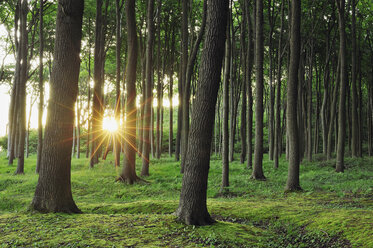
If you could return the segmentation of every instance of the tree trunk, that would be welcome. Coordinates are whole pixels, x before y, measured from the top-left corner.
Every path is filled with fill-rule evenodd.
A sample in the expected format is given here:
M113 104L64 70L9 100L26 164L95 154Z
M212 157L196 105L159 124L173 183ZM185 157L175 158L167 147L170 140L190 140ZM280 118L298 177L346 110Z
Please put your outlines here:
M246 159L247 151L247 128L246 130L247 124L247 116L246 118L247 110L247 84L246 80L247 78L246 61L245 40L245 31L246 23L245 19L242 19L241 25L240 29L241 29L241 36L240 40L241 44L241 60L243 70L242 97L241 118L241 126L240 130L241 140L241 148L240 161L243 165ZM243 17L243 18L245 17L245 13L244 12Z
M179 205L176 214L178 219L189 225L206 225L214 222L208 212L206 203L207 183L209 167L211 142L216 103L219 86L222 62L224 50L225 34L227 22L228 1L220 1L212 0L208 3L206 34L203 52L201 60L201 64L198 87L193 106L191 127L185 164L185 173L184 173Z
M163 78L161 76L161 47L162 43L161 38L161 12L162 0L159 0L158 4L157 13L157 36L158 40L157 45L157 102L156 123L156 158L160 160L161 152L161 134L160 130L161 118L162 94L162 82Z
M82 20L84 4L84 0L60 0L58 6L54 60L50 86L50 99L48 109L48 118L45 130L44 146L38 182L32 204L32 208L41 212L56 212L79 213L80 211L73 200L71 190L71 164L72 132L74 120L74 112L73 107L76 100L78 89L78 82L80 66L80 45L82 33Z
M247 118L247 153L248 151L247 158L247 168L252 168L252 164L253 146L252 139L253 135L252 131L253 127L253 99L252 92L251 77L253 65L253 59L254 55L253 46L253 37L251 17L250 12L249 3L245 1L245 5L246 19L248 30L248 42L247 47L246 66L245 71L246 69L246 79L245 79L247 86L248 101Z
M338 113L338 138L337 151L336 168L336 172L344 172L344 163L345 139L346 129L345 125L346 113L345 114L346 89L348 82L347 69L346 46L345 20L344 14L345 12L345 0L336 0L338 10L339 22L340 44L341 67L340 72L340 81L341 79L340 88L339 110Z
M120 13L122 5L120 0L116 0L115 2L116 6L116 85L116 98L115 115L115 119L118 124L120 122L121 108L121 90L120 92L121 84L121 74L120 70L121 66L121 41L122 37L121 36L121 13ZM114 137L114 143L113 141L115 160L115 167L119 167L120 163L121 139L119 134L115 134Z
M289 138L289 157L288 176L286 184L285 191L296 191L301 190L299 179L299 166L300 162L299 153L299 140L298 135L297 114L298 74L298 70L300 58L300 53L301 37L300 33L301 15L301 1L291 1L291 24L290 47L289 77L287 93L287 130Z
M120 180L132 184L139 179L136 174L135 165L136 167L136 118L137 114L136 101L136 78L137 56L137 36L136 29L135 6L135 0L127 0L125 8L126 12L127 24L127 34L128 56L127 61L126 72L127 92L126 111L127 117L126 122L126 127L124 148L123 169L121 174L118 180Z
M28 39L27 26L28 0L22 0L20 19L20 57L21 61L20 68L20 77L18 83L18 87L19 93L17 101L18 101L18 114L19 136L19 142L17 148L17 157L18 159L17 164L17 168L15 174L24 174L24 157L26 125L26 88L28 63L27 62L27 55Z
M223 112L222 135L222 179L221 192L223 192L225 188L229 186L229 123L228 119L229 113L229 89L230 77L231 55L231 51L230 28L230 16L231 12L228 13L228 18L226 32L225 50L224 67L223 95Z
M307 157L308 161L312 161L312 108L312 87L313 73L314 47L314 42L315 41L311 40L311 45L309 57L310 60L309 63L308 81L307 88Z
M181 147L181 158L182 156L181 165L181 174L184 170L184 163L188 141L189 123L189 113L190 91L190 82L186 82L186 77L188 62L188 38L189 34L188 29L188 16L189 0L182 0L182 12L181 35L181 73L182 95L182 108L181 141L180 145Z
M142 167L141 176L149 176L149 165L150 143L150 135L152 135L151 125L152 105L153 102L152 89L153 82L152 84L153 76L152 78L153 70L153 54L154 32L154 21L153 17L154 7L154 0L149 0L147 10L147 21L148 29L146 51L146 81L145 98L144 121L143 141L142 158Z
M332 148L332 144L333 128L335 123L336 115L336 111L338 96L338 89L340 82L340 57L339 55L338 62L336 72L336 77L335 84L333 92L333 97L331 105L330 113L330 117L328 130L327 143L327 160L331 159ZM335 139L336 140L337 140L337 136L336 134ZM337 130L334 132L337 134Z
M280 29L277 56L278 61L277 66L277 75L276 82L277 80L276 99L276 115L275 119L274 150L274 168L278 168L279 164L279 158L281 154L280 145L282 141L281 124L281 78L282 70L281 72L282 62L282 37L284 22L284 0L282 0L281 5L281 25Z
M184 88L183 97L183 104L182 102L183 110L183 122L182 127L183 125L183 133L182 139L185 139L183 147L185 151L182 151L182 157L186 158L185 157L187 147L188 143L189 123L189 117L190 113L189 109L190 101L190 91L192 78L193 70L200 44L202 40L206 24L207 0L204 0L202 22L198 36L193 48L192 52L188 60L187 65L186 71ZM183 173L184 167L184 159L182 159L181 168L181 173Z
M256 0L256 33L255 50L256 86L256 95L255 118L255 137L254 166L252 174L253 179L261 180L265 180L265 177L263 173L262 163L263 157L263 114L264 110L263 105L263 58L264 54L263 35L263 1L259 0Z
M14 38L16 62L15 68L14 79L12 90L11 99L9 107L9 121L8 144L7 152L8 162L9 165L13 165L13 161L15 156L15 135L17 127L16 123L17 123L16 107L17 103L18 95L17 97L18 89L18 85L20 69L20 50L18 33L19 31L18 25L20 16L20 12L21 0L18 0L15 7L14 31Z
M40 0L39 26L39 41L40 45L39 56L39 98L38 121L38 137L37 158L36 173L39 173L40 169L41 160L41 156L43 147L43 125L42 121L44 106L44 90L43 63L44 41L44 33L43 29L44 27L43 18L44 12L43 14L44 0Z
M92 141L90 161L90 167L92 168L98 163L99 159L102 134L102 111L102 97L103 96L102 89L104 82L104 77L103 73L104 69L104 55L105 51L104 46L104 36L103 19L102 10L103 0L96 0L96 29L94 56L94 88L93 95L92 118Z
M357 54L356 41L356 22L355 11L356 7L355 0L351 0L352 2L352 21L351 28L352 50L352 67L351 67L352 101L351 109L352 115L351 117L352 121L352 130L351 149L353 157L359 157L359 128L358 107L357 82L356 76L357 72L356 61Z

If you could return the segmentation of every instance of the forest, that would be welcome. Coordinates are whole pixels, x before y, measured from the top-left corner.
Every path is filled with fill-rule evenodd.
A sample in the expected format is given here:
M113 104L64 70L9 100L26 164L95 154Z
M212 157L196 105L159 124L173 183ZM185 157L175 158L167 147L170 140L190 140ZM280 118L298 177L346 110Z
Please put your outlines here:
M0 247L337 247L373 247L373 2L369 0L183 0L179 1L147 0L0 0L0 102L1 118L6 125L0 127L0 162Z

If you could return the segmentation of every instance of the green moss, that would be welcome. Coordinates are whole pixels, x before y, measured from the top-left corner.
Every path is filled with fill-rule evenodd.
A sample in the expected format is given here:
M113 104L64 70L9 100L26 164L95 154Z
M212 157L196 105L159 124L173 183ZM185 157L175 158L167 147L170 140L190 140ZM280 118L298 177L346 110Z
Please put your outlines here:
M54 247L58 246L71 247L116 247L131 246L164 247L176 246L183 247L373 247L373 200L373 158L346 159L347 169L343 174L334 174L333 161L323 164L322 158L312 163L303 163L301 167L301 184L303 192L285 194L283 191L287 174L286 161L282 159L278 170L273 169L273 164L264 157L264 172L268 180L264 182L249 180L251 171L237 161L230 164L230 189L225 195L219 194L221 178L221 161L216 157L212 158L210 167L208 197L208 209L217 222L211 226L200 227L186 226L177 222L173 213L178 205L182 176L179 172L179 164L172 158L164 157L151 163L149 182L127 185L114 181L122 168L115 169L112 156L89 170L88 159L72 160L72 190L75 201L84 213L77 215L55 214L41 214L28 211L38 178L35 172L36 157L26 159L25 169L26 175L14 176L15 166L8 166L6 159L0 157L0 247ZM142 161L138 160L138 171Z

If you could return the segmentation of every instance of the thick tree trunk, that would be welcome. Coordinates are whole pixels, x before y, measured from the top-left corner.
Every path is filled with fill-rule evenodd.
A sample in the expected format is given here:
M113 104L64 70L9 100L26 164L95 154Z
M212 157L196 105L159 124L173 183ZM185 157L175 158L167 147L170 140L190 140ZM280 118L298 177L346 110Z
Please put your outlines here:
M179 205L176 214L180 220L189 225L206 225L214 222L208 212L206 203L207 183L209 167L212 130L213 126L216 102L219 86L224 47L228 7L228 0L222 1L211 0L208 5L206 35L202 57L198 87L193 106L191 128L189 135L188 148L185 163L185 167Z
M301 190L299 179L299 166L300 162L299 151L299 142L298 133L297 114L298 74L300 55L301 36L300 35L301 13L301 1L291 1L291 25L290 48L289 78L287 93L287 130L289 137L289 157L288 176L286 184L285 191L294 191Z
M48 117L45 130L44 147L42 155L42 163L40 169L38 182L32 204L32 208L41 212L56 212L79 213L80 211L73 200L71 190L71 162L72 132L74 120L74 112L73 108L78 92L78 82L80 66L80 45L82 33L82 20L84 4L84 0L60 0L58 6L54 60L51 81L50 99L48 109Z
M252 174L253 179L261 180L265 180L262 164L263 160L263 114L264 110L263 105L263 58L264 54L263 35L263 1L259 0L256 0L256 30L255 53L256 83L256 95L255 118L255 141L254 162L254 166Z
M345 17L344 15L345 11L345 0L336 0L338 10L339 20L340 45L339 49L340 49L341 62L340 77L341 82L340 85L340 92L338 118L339 116L338 123L338 138L337 151L336 168L336 172L344 172L344 163L345 141L346 128L345 123L346 115L345 111L346 109L345 105L346 99L346 89L348 82L347 68L346 47Z
M149 176L149 165L150 143L151 141L149 136L154 134L151 129L152 125L151 124L152 106L153 98L152 94L153 76L152 78L153 70L153 54L154 32L154 22L153 18L154 6L154 0L149 0L147 10L147 21L148 29L146 51L146 81L145 98L144 121L143 141L142 158L142 167L141 176Z

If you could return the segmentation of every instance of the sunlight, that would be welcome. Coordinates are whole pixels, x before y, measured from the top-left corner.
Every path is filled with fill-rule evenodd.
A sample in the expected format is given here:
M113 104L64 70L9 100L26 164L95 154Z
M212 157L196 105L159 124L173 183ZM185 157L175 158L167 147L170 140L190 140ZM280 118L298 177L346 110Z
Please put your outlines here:
M103 122L103 129L111 133L117 132L119 128L117 121L114 118L110 117L104 117Z

